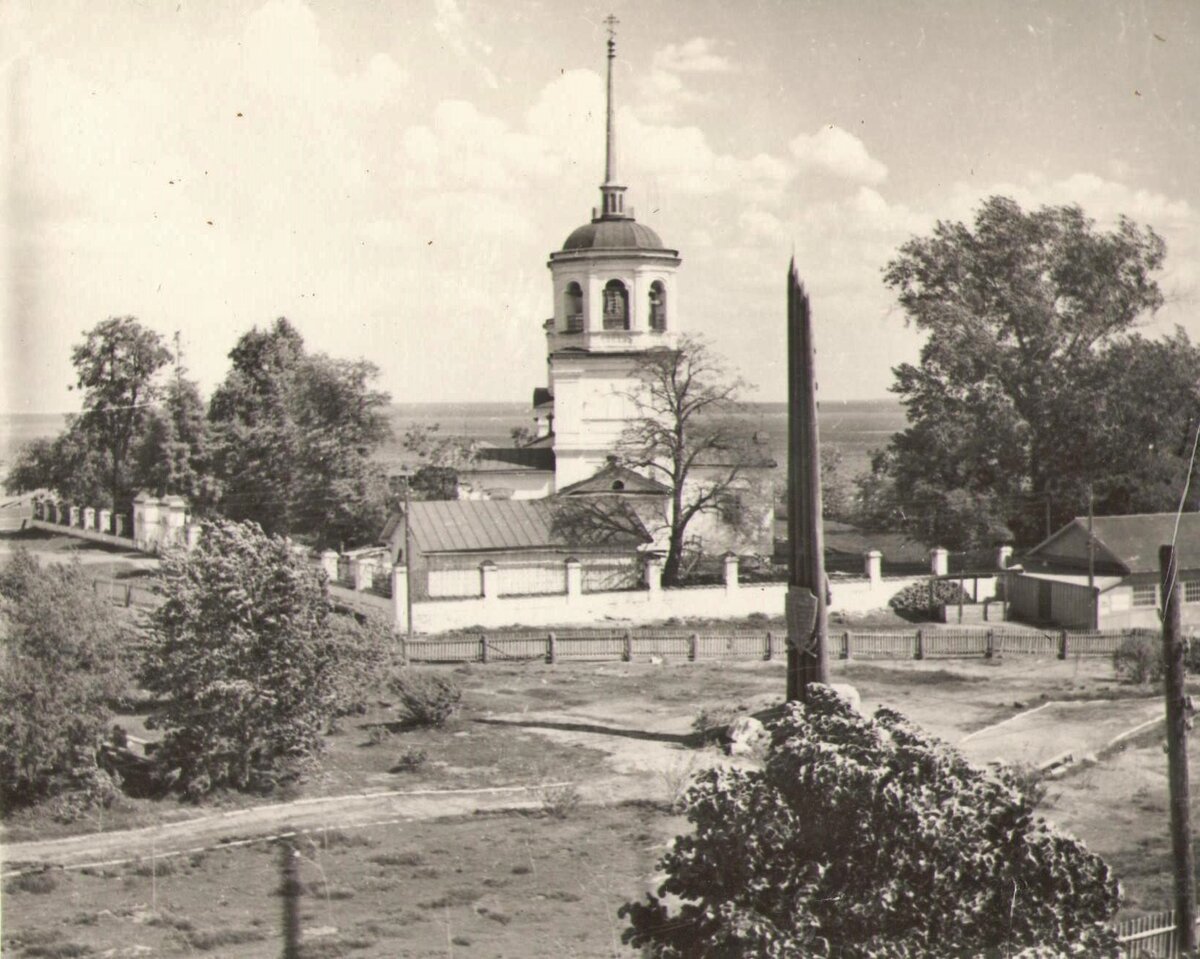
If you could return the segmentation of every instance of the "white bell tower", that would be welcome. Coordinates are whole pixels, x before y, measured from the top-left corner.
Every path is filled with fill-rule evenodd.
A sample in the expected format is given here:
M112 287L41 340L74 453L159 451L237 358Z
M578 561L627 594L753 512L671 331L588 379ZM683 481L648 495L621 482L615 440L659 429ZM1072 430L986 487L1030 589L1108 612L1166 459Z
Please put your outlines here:
M681 261L677 250L666 248L654 230L636 222L632 209L625 210L625 187L617 183L613 83L616 17L607 17L607 108L605 177L601 189L601 204L589 222L572 232L560 250L550 254L553 294L553 318L546 323L556 490L587 478L603 468L624 427L637 412L628 395L639 385L636 373L640 357L648 351L674 347L680 328L675 276Z

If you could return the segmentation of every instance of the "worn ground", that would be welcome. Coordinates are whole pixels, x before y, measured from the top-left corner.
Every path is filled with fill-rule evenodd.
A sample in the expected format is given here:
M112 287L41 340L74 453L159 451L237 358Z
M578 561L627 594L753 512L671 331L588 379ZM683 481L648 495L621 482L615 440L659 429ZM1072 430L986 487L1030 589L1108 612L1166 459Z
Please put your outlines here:
M25 844L46 825L31 817L9 821L5 853L9 872L18 861L109 862L86 869L53 869L36 878L9 879L4 897L4 955L277 955L279 947L273 845L255 840L232 848L221 839L247 840L296 827L307 829L306 880L314 883L304 909L312 956L624 956L615 909L647 888L664 843L685 825L667 805L692 771L723 758L691 735L691 722L702 709L731 705L753 711L779 701L784 672L780 663L464 666L456 672L466 688L464 712L445 729L373 734L387 710L356 718L330 739L324 770L305 783L300 798L245 810L245 796L216 809L144 801L107 816L136 823L177 819L177 824L96 835L93 821L76 840ZM1067 736L1052 707L1029 712L1049 700L1081 703L1107 730L1154 713L1153 695L1113 683L1107 662L1012 659L996 661L836 663L835 679L856 685L867 707L890 705L947 741L990 739L993 752L1012 716L1044 717L1046 737ZM1043 813L1109 859L1123 879L1132 911L1160 909L1169 899L1165 762L1158 732L1154 728L1118 752L1050 784ZM416 771L398 771L396 757L416 749L428 757Z

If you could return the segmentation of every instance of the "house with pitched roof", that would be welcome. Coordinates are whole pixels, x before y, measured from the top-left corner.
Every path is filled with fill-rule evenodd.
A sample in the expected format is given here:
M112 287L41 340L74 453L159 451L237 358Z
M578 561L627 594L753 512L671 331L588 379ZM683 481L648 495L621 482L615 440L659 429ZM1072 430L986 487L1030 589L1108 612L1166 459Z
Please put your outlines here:
M569 576L578 576L580 591L587 592L638 588L642 581L641 549L651 542L651 537L635 516L618 524L576 524L565 514L560 500L498 500L415 501L410 504L411 527L407 528L403 512L393 514L383 534L393 563L409 565L412 596L414 600L567 594Z
M1159 547L1173 542L1176 546L1184 624L1200 625L1200 513L1184 513L1178 517L1171 513L1095 517L1092 521L1079 516L1028 552L1019 568L1006 574L1010 617L1028 622L1084 629L1160 628Z

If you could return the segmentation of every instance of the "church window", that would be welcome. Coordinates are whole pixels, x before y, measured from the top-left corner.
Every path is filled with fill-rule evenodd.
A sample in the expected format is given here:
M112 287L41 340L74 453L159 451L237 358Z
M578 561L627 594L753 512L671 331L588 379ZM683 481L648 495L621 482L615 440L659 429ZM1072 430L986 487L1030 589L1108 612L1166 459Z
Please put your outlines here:
M580 285L574 281L567 285L565 293L565 312L566 332L571 333L583 332L583 295Z
M629 330L629 323L628 294L625 286L620 280L614 279L605 284L603 300L603 330Z
M650 317L650 329L659 332L665 331L667 327L666 306L666 291L662 282L656 280L651 285L649 295Z

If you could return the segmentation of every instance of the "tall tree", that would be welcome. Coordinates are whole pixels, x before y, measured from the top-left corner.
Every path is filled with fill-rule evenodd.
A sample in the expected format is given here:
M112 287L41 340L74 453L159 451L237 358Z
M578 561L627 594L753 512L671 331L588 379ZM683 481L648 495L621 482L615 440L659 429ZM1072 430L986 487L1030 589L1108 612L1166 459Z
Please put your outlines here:
M1097 367L1109 347L1163 301L1154 276L1165 258L1164 242L1151 230L1122 217L1114 229L1104 232L1076 206L1046 207L1027 213L1009 198L993 197L982 203L972 226L939 221L931 236L910 239L884 270L884 282L894 290L909 321L927 336L917 365L900 364L893 389L907 408L910 427L892 439L888 457L879 461L895 484L894 495L910 526L947 546L968 547L1002 534L1007 525L1025 542L1040 535L1045 502L1051 502L1056 521L1073 514L1079 507L1078 486L1100 470L1105 439L1097 428L1094 389Z
M326 584L317 571L297 557L285 539L265 535L256 525L222 522L205 524L197 548L191 553L171 553L164 558L160 577L166 602L155 612L141 679L146 689L163 696L163 704L150 719L165 734L156 758L169 782L196 797L222 785L240 789L268 788L319 753L323 734L339 704L341 672L349 646L339 642L332 626Z
M417 457L419 464L409 480L412 498L420 500L449 500L457 498L460 490L460 472L475 462L480 448L477 440L441 433L440 424L411 424L404 434L403 448ZM512 431L515 443L517 440L517 428Z
M637 368L639 384L630 396L638 411L619 438L615 454L623 464L655 478L669 489L666 522L668 549L663 568L663 582L672 585L680 580L688 526L699 514L716 513L737 526L746 519L747 470L764 459L743 427L731 418L739 394L747 384L732 374L701 338L684 336L675 349L647 352Z
M173 373L164 388L161 403L150 415L138 448L138 485L161 495L173 494L185 497L194 506L202 506L213 496L212 479L208 472L208 427L205 404L197 383L187 377L179 345L177 332Z
M172 358L158 333L141 325L133 316L109 318L88 331L84 341L72 350L72 359L77 375L77 385L84 393L82 413L78 420L78 427L92 439L92 445L102 454L107 482L107 499L114 510L124 509L132 493L132 466L136 443L159 393L157 374Z
M213 471L221 487L219 509L228 518L254 520L270 533L305 535L321 546L372 541L378 534L385 518L387 491L382 468L371 457L390 431L384 410L390 398L370 385L379 372L371 363L336 360L305 351L301 335L282 317L268 331L253 330L243 336L230 354L232 369L211 400L209 416L213 429Z

